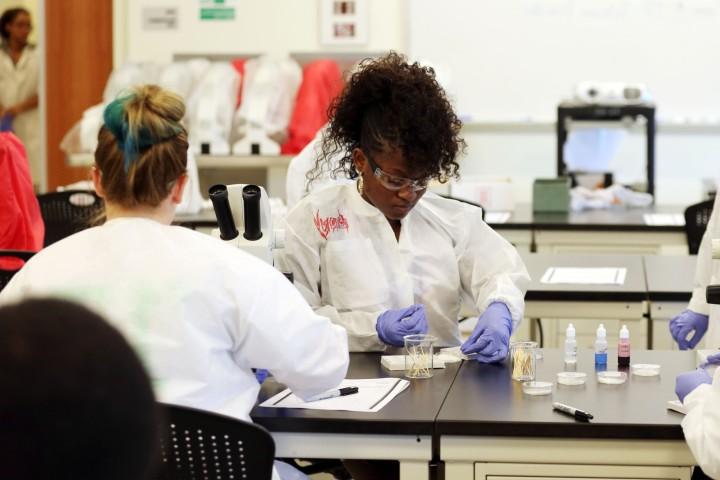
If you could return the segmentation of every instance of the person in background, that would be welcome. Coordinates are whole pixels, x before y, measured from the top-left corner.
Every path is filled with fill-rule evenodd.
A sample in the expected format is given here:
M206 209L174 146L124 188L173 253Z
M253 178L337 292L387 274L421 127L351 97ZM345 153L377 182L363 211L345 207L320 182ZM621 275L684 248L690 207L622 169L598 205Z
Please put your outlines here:
M709 220L698 251L692 297L686 310L677 315L670 321L669 328L672 336L681 350L694 349L704 337L706 347L711 349L720 348L720 306L709 305L706 300L706 289L709 284L720 284L720 268L717 261L712 260L712 239L720 239L720 196L716 196L711 216Z
M706 475L712 478L720 478L720 367L720 353L707 356L707 361L696 370L680 374L676 380L676 393L688 412L682 422L682 426L685 438L700 468L696 468L693 474L693 479L707 478ZM707 371L708 367L715 368L714 378Z
M0 295L0 304L33 295L54 295L84 303L102 314L128 338L147 366L159 401L214 411L248 421L260 387L251 368L265 368L303 399L337 386L344 379L349 361L346 331L315 313L282 274L260 260L213 237L181 227L170 225L186 184L187 134L181 123L185 111L182 99L153 85L136 88L109 104L105 111L92 174L96 190L105 201L107 221L101 226L90 228L62 240L40 251L17 273Z
M13 130L22 141L26 149L33 179L36 186L41 179L42 169L40 156L38 100L39 60L34 46L27 41L32 29L32 23L29 11L23 8L12 8L3 12L0 19L0 131Z
M523 317L523 297L528 274L516 250L483 222L478 208L426 192L429 180L444 180L458 173L456 157L465 144L459 136L461 124L430 68L408 63L401 55L391 53L381 58L365 60L351 77L341 96L333 103L331 120L323 137L322 152L312 173L332 171L358 180L352 183L313 190L287 216L286 253L298 287L315 310L348 329L352 351L382 350L386 345L401 346L405 334L430 332L444 345L460 345L457 319L461 296L471 296L481 315L477 328L462 350L478 354L480 361L493 362L505 359L510 334Z
M149 379L138 357L119 332L95 313L73 303L52 299L34 299L0 308L0 382L3 387L0 403L0 478L18 480L50 479L65 480L150 480L155 478L158 455L160 418Z

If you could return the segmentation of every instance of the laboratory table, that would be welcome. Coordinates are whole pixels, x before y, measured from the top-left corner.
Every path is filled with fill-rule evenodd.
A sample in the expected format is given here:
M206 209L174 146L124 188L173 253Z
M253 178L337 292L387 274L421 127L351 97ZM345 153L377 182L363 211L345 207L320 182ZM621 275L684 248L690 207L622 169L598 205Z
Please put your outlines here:
M596 255L546 254L523 254L522 258L529 272L531 279L525 298L525 316L529 318L591 319L613 319L640 322L644 321L647 310L647 290L642 256L635 255ZM546 284L540 281L549 267L580 267L585 268L608 267L627 268L624 284L619 285Z
M656 377L638 377L629 373L627 383L620 385L597 384L592 350L584 349L578 352L577 371L589 373L586 386L572 387L554 384L552 396L528 396L522 392L521 384L512 380L510 364L485 365L475 362L463 362L437 418L436 433L440 438L440 454L445 466L445 478L454 480L500 478L604 478L689 479L694 460L684 441L680 423L683 417L666 409L666 402L675 398L674 381L677 374L695 368L694 352L632 351L631 363L657 363L662 365L661 375ZM561 350L543 350L543 359L537 361L537 380L554 381L556 372L564 370ZM595 418L589 423L582 423L552 409L552 401L559 401L590 412ZM616 369L615 349L608 352L608 369Z
M521 251L527 252L531 251L565 253L581 252L588 253L683 254L687 254L687 245L683 226L675 225L647 225L644 219L644 214L681 214L684 210L684 206L653 206L646 208L634 208L628 209L617 207L607 209L565 213L533 213L531 204L522 203L516 205L508 220L500 223L488 222L490 226L512 243ZM192 228L206 230L216 227L217 223L212 209L207 209L195 214L178 214L174 223Z
M650 309L650 335L652 348L663 349L677 348L677 344L672 339L668 332L668 324L669 320L686 308L691 297L697 260L697 256L644 256L645 271Z
M251 413L252 420L270 430L276 445L276 456L294 458L391 459L400 461L400 473L403 480L430 478L430 461L439 455L437 443L433 444L434 421L460 367L460 363L448 364L445 369L435 369L433 378L424 380L411 380L411 385L378 413L369 413L291 409L264 408L256 406ZM352 353L347 378L403 377L404 371L391 372L380 366L380 353ZM270 379L264 383L258 400L258 404L286 388Z
M533 237L534 251L542 252L569 253L577 252L592 253L682 254L688 253L684 225L648 225L644 218L644 214L683 214L685 206L651 206L646 208L635 208L613 207L606 209L564 213L532 213ZM524 223L524 215L531 211L531 205L517 205L517 221ZM493 228L502 228L493 224ZM512 216L510 222L511 226L513 222Z

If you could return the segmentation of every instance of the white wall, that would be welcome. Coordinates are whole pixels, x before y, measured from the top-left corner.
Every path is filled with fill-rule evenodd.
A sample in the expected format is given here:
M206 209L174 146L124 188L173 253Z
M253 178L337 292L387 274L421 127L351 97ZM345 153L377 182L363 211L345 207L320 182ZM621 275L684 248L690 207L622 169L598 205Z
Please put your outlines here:
M318 0L243 0L228 3L236 8L235 21L203 21L199 19L200 1L193 0L115 0L117 16L125 15L124 37L119 31L116 35L116 43L122 46L116 50L116 64L125 59L135 61L170 61L174 53L256 54L261 53L282 54L302 52L340 51L361 52L377 52L393 49L403 51L406 33L403 27L403 20L406 9L405 0L369 0L369 35L368 44L329 48L321 45L318 25L319 9ZM179 29L170 31L144 31L142 27L142 9L151 6L166 7L173 6L179 8ZM116 19L116 26L121 26L122 19Z

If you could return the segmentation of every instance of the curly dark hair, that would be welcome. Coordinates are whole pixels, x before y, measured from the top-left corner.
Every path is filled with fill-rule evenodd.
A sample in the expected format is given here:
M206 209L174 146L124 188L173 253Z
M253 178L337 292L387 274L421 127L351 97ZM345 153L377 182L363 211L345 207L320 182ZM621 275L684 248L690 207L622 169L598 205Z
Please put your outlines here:
M3 40L7 41L9 38L9 34L6 29L8 24L12 23L19 14L23 13L30 16L30 13L27 9L20 7L17 8L11 8L4 11L0 17L0 36Z
M358 175L352 161L352 151L357 147L370 154L397 148L418 174L418 178L425 177L445 182L450 178L457 178L459 166L455 160L459 152L464 152L466 145L460 134L462 123L455 113L442 88L438 83L433 69L416 63L409 64L406 57L392 51L383 57L366 59L361 62L357 71L352 75L340 96L335 99L328 111L330 122L323 137L321 152L313 169L307 173L308 184L327 172L335 179L341 173L354 180Z

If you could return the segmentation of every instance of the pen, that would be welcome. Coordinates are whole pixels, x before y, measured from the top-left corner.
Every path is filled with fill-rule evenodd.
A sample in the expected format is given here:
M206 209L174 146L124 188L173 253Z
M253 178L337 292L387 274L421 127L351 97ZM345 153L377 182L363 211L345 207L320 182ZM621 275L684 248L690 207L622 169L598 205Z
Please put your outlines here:
M587 422L591 419L593 419L593 415L589 413L559 402L553 402L553 409L569 415L580 421Z
M307 402L312 402L332 398L354 394L359 392L358 387L345 387L343 388L330 390L311 397L305 401Z

